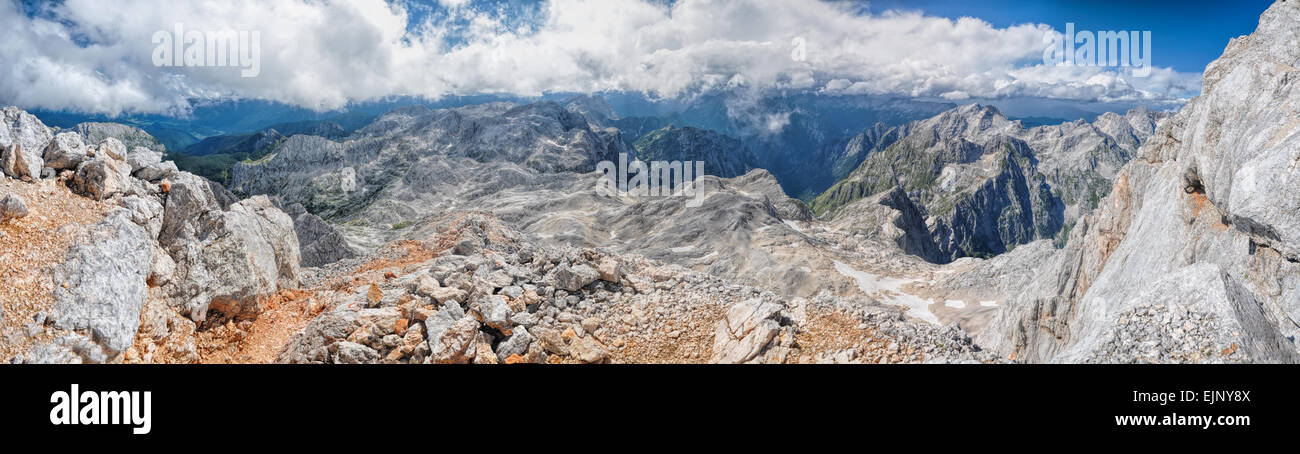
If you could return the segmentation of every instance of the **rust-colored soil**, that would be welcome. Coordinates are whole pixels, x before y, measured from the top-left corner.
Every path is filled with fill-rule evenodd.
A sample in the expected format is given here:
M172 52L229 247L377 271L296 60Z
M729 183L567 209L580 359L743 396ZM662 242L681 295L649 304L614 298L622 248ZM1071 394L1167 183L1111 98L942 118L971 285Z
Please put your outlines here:
M0 177L0 197L14 193L24 200L29 212L28 216L0 224L0 283L0 304L4 315L0 321L0 358L10 358L26 350L33 340L23 334L23 325L32 320L38 312L48 310L53 303L51 270L64 260L68 248L74 244L75 239L83 237L88 226L102 220L110 205L74 194L61 183L51 180L28 183ZM36 339L43 339L45 335L38 335Z

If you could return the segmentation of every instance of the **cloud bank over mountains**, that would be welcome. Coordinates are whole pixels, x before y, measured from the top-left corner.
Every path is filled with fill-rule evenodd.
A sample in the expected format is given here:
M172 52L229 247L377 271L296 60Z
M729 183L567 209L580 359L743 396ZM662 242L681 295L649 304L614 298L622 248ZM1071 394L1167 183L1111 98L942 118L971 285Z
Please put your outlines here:
M533 5L485 4L461 0L427 4L374 0L185 2L69 0L59 4L27 5L0 0L0 62L0 103L32 108L114 114L127 112L184 114L195 100L239 98L271 100L318 110L338 109L351 102L394 96L427 97L489 93L528 96L560 92L634 91L669 99L720 90L791 90L831 94L879 94L960 100L1038 97L1087 102L1177 103L1199 91L1199 76L1159 67L1160 55L1149 78L1135 78L1122 68L1043 66L1044 38L1061 34L1046 24L1025 24L999 29L975 17L952 20L912 12L862 13L855 4L802 0L680 0L671 4L644 0L554 0ZM258 77L241 77L238 67L156 67L153 62L155 32L172 30L179 21L187 31L259 31L261 56Z

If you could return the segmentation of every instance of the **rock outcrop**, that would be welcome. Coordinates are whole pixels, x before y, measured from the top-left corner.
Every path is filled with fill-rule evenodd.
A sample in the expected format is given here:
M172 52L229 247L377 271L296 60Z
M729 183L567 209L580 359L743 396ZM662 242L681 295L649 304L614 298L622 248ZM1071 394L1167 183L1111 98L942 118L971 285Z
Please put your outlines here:
M1276 2L1261 17L1258 29L1250 35L1232 40L1220 58L1205 68L1202 93L1157 128L1128 165L1119 171L1109 195L1100 200L1097 211L1082 217L1062 250L1042 260L1037 253L1013 254L980 266L943 284L950 288L980 288L979 280L1000 280L998 268L1018 269L1017 261L1039 260L1035 276L1022 287L1009 291L1010 300L979 337L983 346L1030 361L1293 362L1300 360L1294 338L1300 333L1300 236L1299 198L1300 180L1291 177L1300 147L1300 120L1292 107L1300 102L1299 72L1292 63L1300 59L1296 30L1300 29L1300 3Z
M272 293L281 288L295 288L298 282L299 264L299 246L292 219L273 205L265 196L258 196L235 203L226 210L221 207L207 180L190 174L182 174L170 186L159 238L160 245L170 254L176 265L173 296L181 306L181 312L199 323L207 318L210 309L228 317L245 316L257 312L260 306L259 297Z
M285 212L293 219L293 223L300 249L301 265L305 267L318 267L358 255L347 242L346 238L336 229L321 218L309 212L300 204L293 204L285 208Z
M4 174L14 178L39 179L44 165L43 152L53 136L52 132L35 116L11 106L0 110L0 169Z
M752 362L759 363L781 363L785 361L794 343L794 325L784 313L785 305L779 302L751 299L736 304L730 307L716 326L712 362L731 364Z
M130 347L139 324L139 315L145 300L147 286L145 281L151 269L152 240L146 229L132 221L129 210L119 209L92 228L89 236L85 242L70 249L67 260L53 272L55 305L48 318L56 328L69 331L87 331L97 345L103 349L103 357L113 357Z
M0 201L0 223L8 222L12 220L24 217L28 214L28 209L25 202L19 196L12 194L6 194Z
M81 134L74 132L62 132L54 136L45 149L43 155L45 166L58 170L76 169L81 163L87 159L90 151L83 141Z
M155 140L137 129L113 124L83 124L75 131L53 135L34 116L12 107L3 109L4 121L0 126L0 146L5 149L10 176L29 181L49 176L49 181L4 184L41 185L43 199L49 190L76 199L75 192L97 201L92 204L65 202L62 206L86 209L91 206L112 207L105 218L87 227L83 236L72 226L65 227L68 235L79 235L62 261L39 273L48 272L50 301L48 306L23 330L31 346L12 360L31 363L50 362L112 362L147 357L152 353L133 350L139 334L154 340L179 338L187 360L198 360L194 336L211 311L226 319L255 316L267 298L298 285L299 251L293 221L263 196L240 200L219 185L195 175L177 171L173 163L162 161ZM15 194L6 194L0 203L5 221L24 216L30 208ZM35 209L41 220L67 216ZM31 173L38 161L46 167L44 172ZM135 144L131 149L120 138Z
M121 194L127 190L131 182L131 166L126 160L127 155L124 144L116 139L111 137L103 140L95 150L92 158L83 161L77 166L75 175L69 185L75 191L98 200L103 200L115 195Z

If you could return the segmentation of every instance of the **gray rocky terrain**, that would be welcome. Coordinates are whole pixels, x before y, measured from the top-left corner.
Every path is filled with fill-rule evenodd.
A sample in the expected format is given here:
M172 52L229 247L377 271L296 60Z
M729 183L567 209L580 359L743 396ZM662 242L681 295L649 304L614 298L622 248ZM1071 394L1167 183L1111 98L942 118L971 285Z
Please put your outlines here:
M1008 301L979 337L983 346L1031 361L1296 362L1296 336L1300 331L1300 269L1295 232L1300 231L1295 164L1300 156L1300 121L1294 107L1300 98L1295 63L1300 57L1300 4L1278 1L1263 14L1255 33L1232 40L1220 58L1206 67L1202 93L1157 128L1128 165L1119 170L1108 195L1100 200L1096 211L1081 217L1062 250L1029 246L977 265L968 273L950 276L939 286L952 291L1004 296Z
M236 191L307 182L337 184L318 194L288 190L240 198L214 182L177 170L156 151L108 136L93 145L76 130L55 134L33 117L11 109L16 125L3 131L10 137L30 138L48 172L11 183L32 186L71 205L100 204L83 226L63 225L59 231L84 230L34 283L31 291L42 297L19 332L4 332L14 362L419 362L423 363L604 362L988 362L1000 360L981 351L961 329L916 321L905 307L874 303L834 270L837 261L818 256L828 242L803 232L798 222L811 223L811 214L803 203L785 196L773 176L759 169L731 178L704 176L697 184L704 207L688 207L689 197L601 196L591 161L625 150L616 130L594 131L571 112L543 103L530 106L487 105L442 112L413 109L384 116L343 144L295 135L264 160L241 165ZM26 204L12 193L4 199L6 235L28 235ZM437 132L413 130L441 122L459 125ZM529 152L502 138L521 139L538 147ZM341 152L379 146L370 156ZM409 162L405 175L384 167ZM587 163L576 168L562 164L576 157ZM246 178L254 173L265 179L260 187ZM4 151L21 151L22 142L12 142ZM36 218L51 215L35 207Z
M358 363L518 363L1237 362L1300 361L1300 267L1299 106L1300 4L1280 1L1265 12L1255 33L1234 40L1204 74L1203 92L1173 116L1144 110L1027 129L989 106L965 105L895 129L881 125L817 150L818 171L843 178L809 205L790 196L744 144L712 131L655 124L630 141L616 125L628 124L596 96L530 104L496 103L432 110L420 105L394 110L338 141L301 133L277 142L265 157L235 165L228 188L164 162L156 141L137 129L97 123L59 132L18 108L1 109L0 249L0 349L10 362L173 363L216 362ZM619 155L706 161L706 174L676 196L602 192L601 161L618 161Z

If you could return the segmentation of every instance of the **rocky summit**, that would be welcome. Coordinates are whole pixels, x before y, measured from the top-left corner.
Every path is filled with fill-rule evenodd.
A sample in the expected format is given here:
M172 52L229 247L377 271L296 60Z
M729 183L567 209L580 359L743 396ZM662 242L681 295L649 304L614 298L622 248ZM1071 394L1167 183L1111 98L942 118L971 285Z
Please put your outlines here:
M596 95L409 105L275 130L264 125L194 140L189 158L220 156L229 164L204 177L145 130L112 122L47 123L17 106L0 110L0 356L12 363L576 364L643 363L1223 363L1300 362L1300 179L1295 178L1300 157L1300 3L1272 4L1253 33L1233 40L1202 76L1201 93L1173 113L1146 108L1028 127L992 105L896 101L853 107L851 97L798 104L784 114L709 123L706 110L743 114L759 106L709 98L674 115ZM703 175L660 194L614 184L600 168L626 161L703 163ZM866 115L840 121L827 113L890 108L906 121Z

